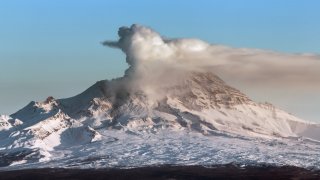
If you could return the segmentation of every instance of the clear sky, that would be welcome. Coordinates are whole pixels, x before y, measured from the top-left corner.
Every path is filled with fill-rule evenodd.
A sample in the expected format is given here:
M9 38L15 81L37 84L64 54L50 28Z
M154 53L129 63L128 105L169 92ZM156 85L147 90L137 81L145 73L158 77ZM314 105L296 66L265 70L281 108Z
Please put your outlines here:
M191 37L198 38L211 43L228 45L235 47L243 47L267 49L281 52L298 53L313 53L320 54L320 0L157 0L50 0L1 0L0 5L0 114L10 114L21 108L32 100L41 101L50 95L58 98L69 97L81 92L98 80L119 77L127 67L123 55L119 50L111 49L101 46L100 42L107 39L117 39L117 29L124 25L129 26L134 23L149 26L167 37ZM319 110L320 102L319 94L304 98L299 97L284 100L277 98L281 93L268 96L265 92L246 91L259 100L274 100L275 104L306 119L317 120L320 116ZM291 105L301 101L301 105Z

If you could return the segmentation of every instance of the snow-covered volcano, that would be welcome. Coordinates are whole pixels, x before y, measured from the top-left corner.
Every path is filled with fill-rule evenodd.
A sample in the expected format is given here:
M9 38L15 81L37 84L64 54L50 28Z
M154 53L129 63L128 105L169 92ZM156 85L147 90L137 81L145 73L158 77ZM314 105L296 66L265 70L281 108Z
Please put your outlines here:
M99 81L79 95L65 99L56 99L49 97L43 102L32 102L17 112L9 116L0 116L0 164L4 169L17 168L44 167L117 167L140 166L162 164L220 164L233 162L246 164L251 163L269 163L282 165L286 164L307 167L320 167L319 155L320 125L302 120L268 103L256 103L238 90L228 85L216 75L210 71L200 70L172 71L172 66L169 71L154 71L150 74L140 70L155 66L141 66L138 62L133 63L134 58L127 57L130 67L125 76L117 79ZM164 79L158 77L169 76Z
M113 147L112 143L126 136L134 136L132 138L151 136L160 140L164 137L163 132L172 133L173 138L179 137L182 133L193 134L198 138L236 138L244 142L243 138L256 139L265 139L266 141L287 139L293 141L303 138L311 138L319 141L319 125L301 120L269 104L255 103L238 90L227 85L218 77L211 73L191 73L185 75L184 79L170 87L165 87L166 95L155 101L150 101L147 95L142 91L131 92L123 86L131 77L125 77L110 81L99 81L81 94L67 99L56 99L49 97L45 102L32 102L19 111L10 116L1 116L1 149L0 153L2 166L39 162L48 163L63 155L55 153L59 152L63 154L70 148L77 147L77 151L88 146L96 147L103 155L103 145ZM91 155L85 153L81 155L71 155L84 158ZM124 144L123 148L131 147ZM144 144L149 144L146 139Z

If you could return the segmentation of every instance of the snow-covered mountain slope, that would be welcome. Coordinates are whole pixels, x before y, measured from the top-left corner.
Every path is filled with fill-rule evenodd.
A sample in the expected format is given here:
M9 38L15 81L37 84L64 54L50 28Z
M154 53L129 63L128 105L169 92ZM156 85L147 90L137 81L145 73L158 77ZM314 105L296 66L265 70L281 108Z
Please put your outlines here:
M177 84L165 88L166 95L160 98L155 101L150 99L143 89L133 92L120 85L129 78L127 77L111 81L100 81L95 84L84 92L74 97L66 99L56 100L50 96L44 103L38 103L32 102L24 108L11 116L14 119L20 119L26 128L49 118L58 119L66 119L70 118L87 126L95 128L111 128L118 129L125 128L133 131L146 128L154 130L160 127L166 127L174 129L186 129L203 133L208 135L212 131L220 131L243 135L258 136L295 137L304 136L316 139L320 138L319 136L310 132L309 130L320 128L317 124L304 121L275 107L267 102L263 104L254 102L241 92L227 85L218 77L211 73L190 73L181 81Z
M105 45L121 49L126 55L126 60L129 66L122 78L99 81L79 95L65 99L56 99L50 96L43 102L32 102L17 112L9 116L0 116L0 170L46 167L75 167L86 168L139 166L165 164L181 164L185 165L196 164L206 165L230 163L251 164L269 163L277 165L290 165L320 168L320 125L302 120L268 103L256 103L238 90L229 86L212 72L222 70L232 74L238 67L244 69L237 74L259 72L269 63L269 58L260 59L261 65L251 58L259 58L257 51L247 54L248 50L228 48L210 44L194 39L164 39L161 35L149 28L133 24L130 28L124 26L118 30L119 40L102 42ZM268 57L278 59L273 55L267 53ZM273 69L277 64L266 67Z
M91 163L104 162L110 167L112 163L106 160L106 155L118 158L109 158L113 161L131 156L144 156L136 161L138 162L144 158L151 158L145 165L155 163L176 163L180 164L185 161L189 163L211 163L219 157L221 162L239 161L239 157L232 159L231 154L240 151L244 153L251 142L254 147L262 141L262 148L264 143L275 142L279 151L286 144L298 144L302 139L304 143L310 138L312 152L318 156L315 149L320 148L315 140L320 140L320 125L304 121L267 103L262 104L254 102L238 90L229 86L213 73L204 73L194 72L185 74L183 78L168 86L161 86L152 92L166 92L154 98L142 87L131 89L126 86L131 80L129 76L109 81L99 81L81 94L67 99L55 99L51 96L43 102L31 102L25 107L10 116L0 116L0 166L20 167L22 163L27 167L37 162L55 163L60 166L82 166L83 159L79 160L80 157L95 156ZM205 144L206 139L216 145L222 144L226 148L230 143L223 144L224 140L231 141L240 146L244 145L241 150L228 151L231 157L216 156L208 157L204 156L205 152L198 152L202 155L192 157L192 154L188 154L188 160L180 159L175 155L166 157L161 162L161 156L154 156L153 151L147 152L140 148L149 148L156 144L157 136L160 144L171 142L163 139L163 131L177 137L170 137L175 147L163 146L163 153L188 153L184 147L193 152L198 150L196 141L189 144L188 138L182 138L180 143L178 137L188 136L199 139L199 146L204 146L203 151L221 151L220 147L211 149L212 144ZM247 153L244 157L243 161L262 162L270 154L260 155L252 160ZM135 153L133 154L115 155L105 149L118 149L125 148L119 153ZM129 137L141 139L146 141L137 141L137 147L133 144L136 140L131 141ZM310 166L319 166L318 160L308 162ZM136 152L128 152L136 148L141 149ZM306 158L306 154L301 153L300 158ZM166 148L178 148L172 152ZM148 136L152 137L152 141L145 140ZM219 144L213 142L218 136ZM299 153L307 149L300 148ZM120 138L122 143L116 143ZM280 158L282 164L285 159ZM119 165L118 161L112 165ZM128 163L128 166L136 164Z
M13 119L9 116L5 115L1 115L0 118L0 131L4 131L9 129L15 126L21 125L24 122L21 122L21 121L17 119Z
M12 163L14 158L22 159L22 162L44 161L50 159L51 155L48 151L53 151L56 146L66 146L89 143L100 139L100 134L90 127L89 126L85 126L80 122L72 119L58 108L56 102L49 98L43 103L30 102L27 106L10 117L6 116L2 116L1 120L5 122L2 131L0 131L0 157L1 155L0 165L4 166Z

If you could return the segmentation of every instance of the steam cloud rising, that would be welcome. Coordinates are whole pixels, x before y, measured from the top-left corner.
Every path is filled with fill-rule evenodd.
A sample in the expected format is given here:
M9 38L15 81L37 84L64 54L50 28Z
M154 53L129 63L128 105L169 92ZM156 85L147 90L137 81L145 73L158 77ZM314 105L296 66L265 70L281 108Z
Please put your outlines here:
M148 76L148 77L164 75L162 71L168 72L185 70L198 71L211 71L221 76L228 81L239 81L248 84L260 83L280 86L297 85L313 88L320 88L320 56L308 54L287 54L255 49L235 48L219 45L213 45L197 39L167 39L162 37L156 32L149 28L135 24L130 27L121 27L118 32L120 39L117 41L105 41L102 45L119 48L126 54L126 59L130 67L127 73L132 72L141 78Z
M309 116L319 111L314 107L318 107L320 102L319 96L320 88L320 56L313 54L289 54L257 49L241 48L234 48L222 45L210 44L197 39L171 39L165 38L150 28L134 24L130 27L121 27L118 32L120 39L117 41L105 41L102 45L121 49L126 55L126 60L129 66L125 76L131 79L125 83L126 88L130 88L136 90L143 90L149 98L156 98L149 101L157 100L167 93L161 90L171 86L183 79L188 72L213 72L232 85L245 91L255 98L265 101L277 102L277 105L281 106L288 110L306 116L308 111ZM305 101L309 99L313 102Z

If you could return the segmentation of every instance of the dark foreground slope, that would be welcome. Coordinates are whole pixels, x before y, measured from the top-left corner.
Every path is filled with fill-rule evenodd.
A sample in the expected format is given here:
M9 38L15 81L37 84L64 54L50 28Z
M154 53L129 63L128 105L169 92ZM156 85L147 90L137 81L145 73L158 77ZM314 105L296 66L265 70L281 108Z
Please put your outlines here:
M128 169L35 169L12 171L0 172L0 179L31 179L35 180L58 179L110 179L114 180L117 179L154 179L158 180L167 179L181 179L185 180L200 179L320 179L320 172L318 171L307 170L302 168L287 166L279 167L263 166L255 167L253 166L241 167L233 165L225 165L223 166L214 166L209 168L201 166L169 166L147 167Z

